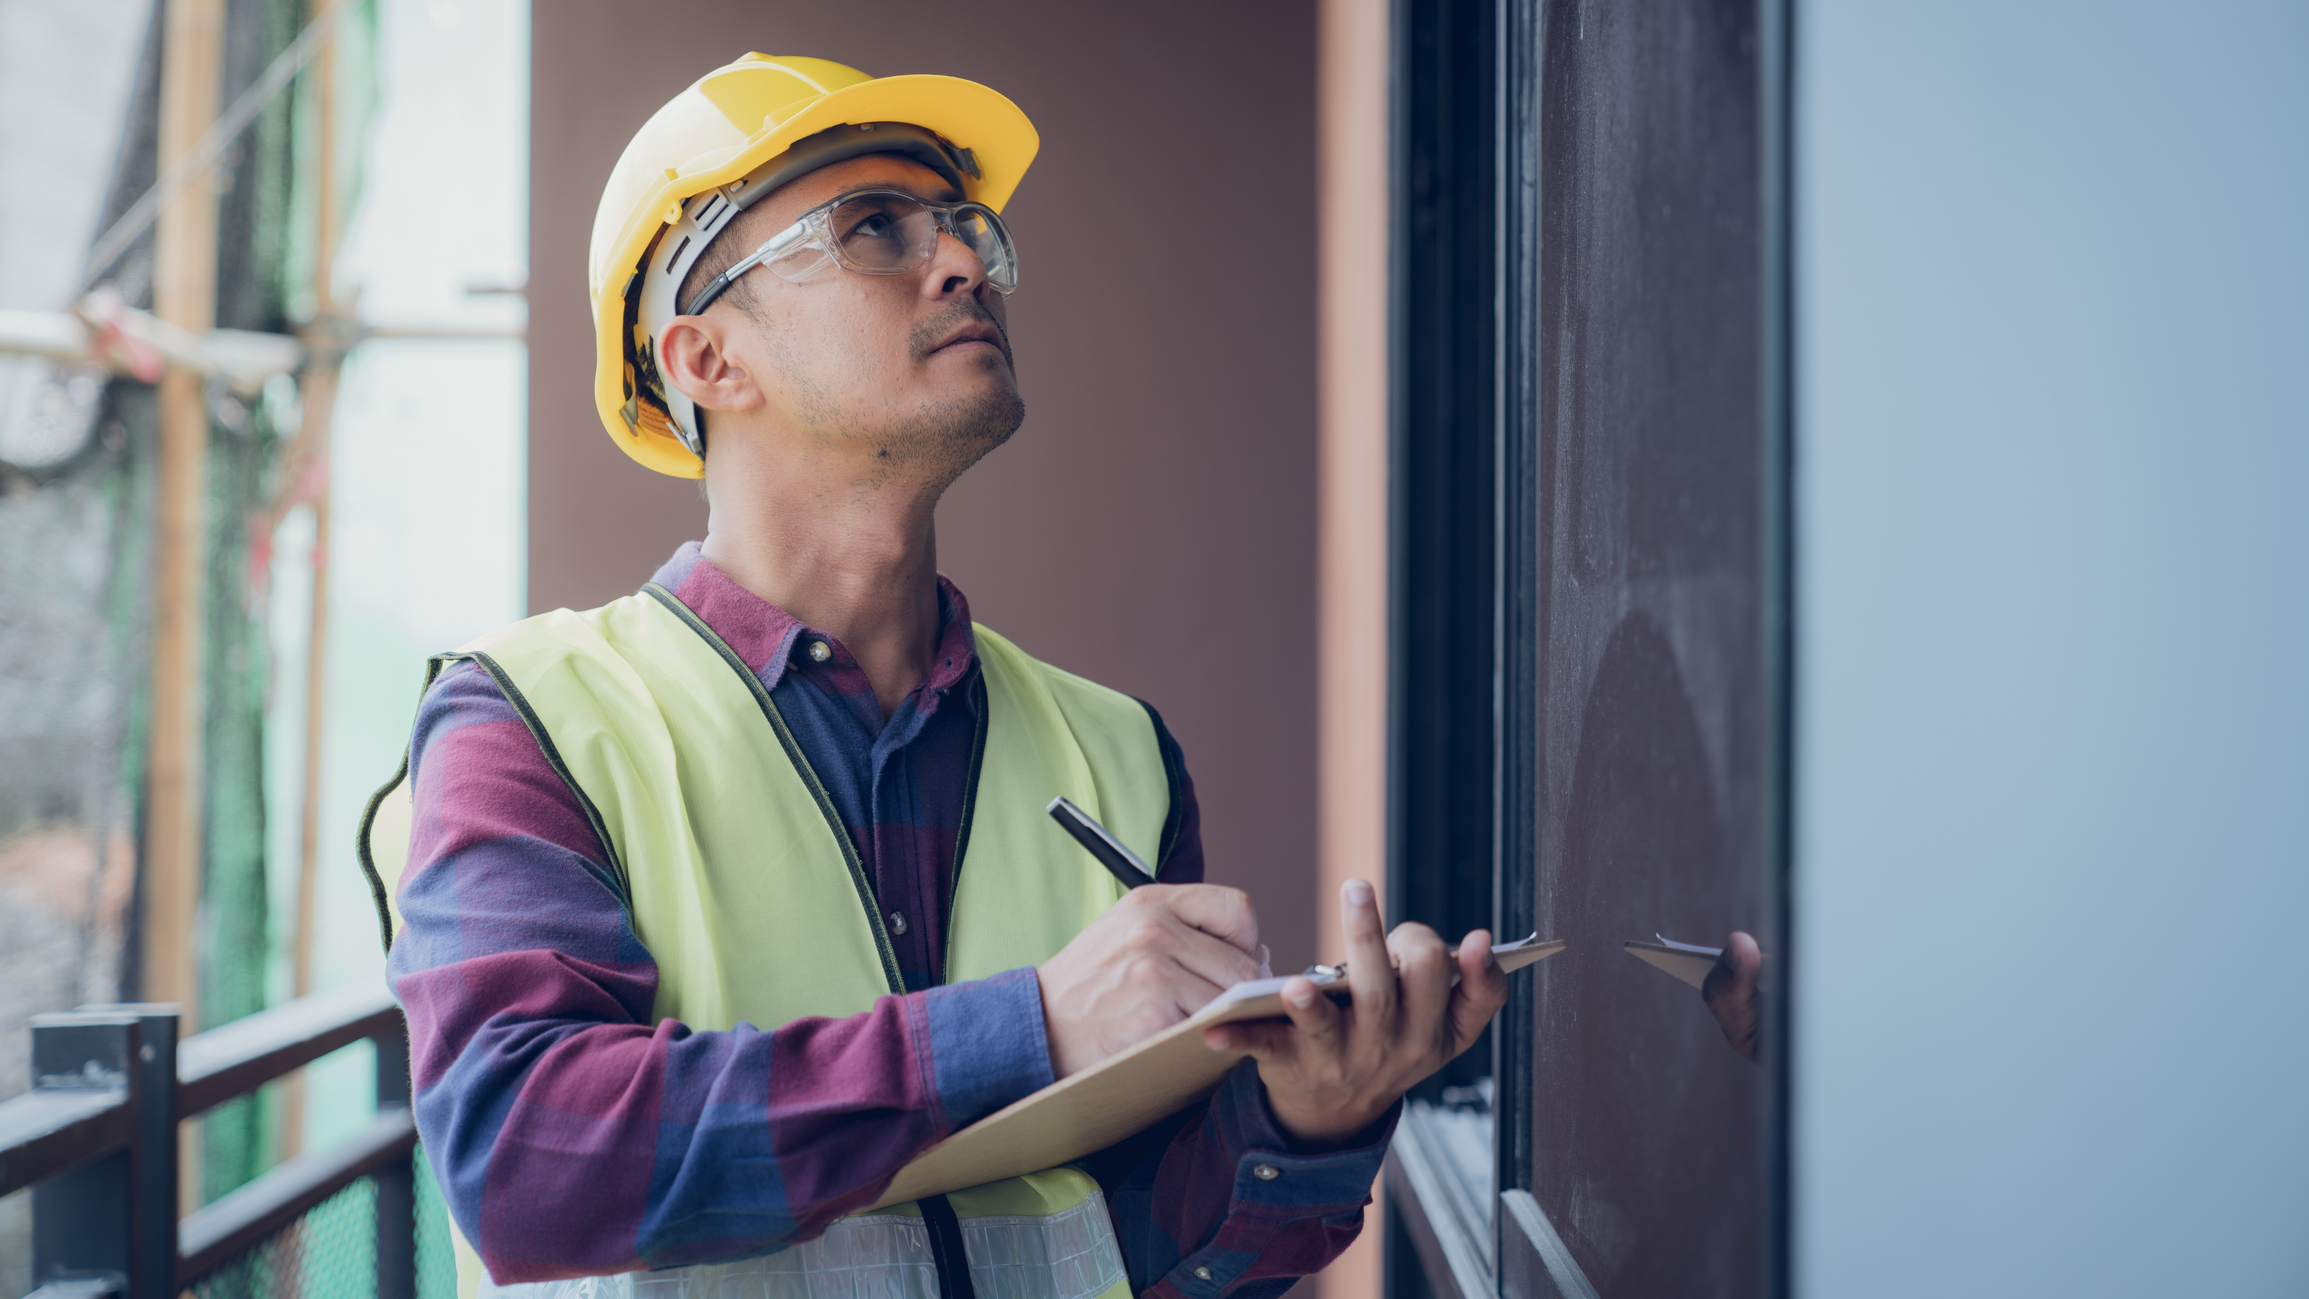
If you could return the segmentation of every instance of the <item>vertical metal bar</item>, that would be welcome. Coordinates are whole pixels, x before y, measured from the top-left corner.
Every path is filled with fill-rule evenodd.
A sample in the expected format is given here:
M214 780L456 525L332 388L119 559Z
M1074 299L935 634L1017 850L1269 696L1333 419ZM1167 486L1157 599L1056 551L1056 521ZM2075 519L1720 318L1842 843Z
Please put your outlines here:
M405 1108L410 1104L411 1094L409 1054L405 1023L397 1020L394 1030L375 1039L376 1107L380 1111L392 1108Z
M1389 919L1418 920L1452 936L1495 923L1495 559L1497 549L1495 387L1496 51L1500 0L1397 0L1393 14L1390 275L1390 478ZM1405 1213L1448 1213L1444 1205L1404 1206L1420 1179L1389 1178L1385 1273L1391 1299L1420 1299L1432 1290ZM1493 1072L1494 1043L1488 1039L1414 1089L1423 1100Z
M378 1299L414 1299L416 1288L414 1168L414 1154L405 1154L379 1167L373 1175L376 1186L376 1251Z
M1493 604L1494 496L1492 260L1495 0L1400 0L1395 37L1390 336L1391 506L1389 918L1424 922L1453 937L1492 923ZM1488 1045L1479 1058L1464 1058L1421 1085L1421 1094L1472 1082L1490 1069Z
M1545 16L1539 0L1499 0L1497 14L1494 319L1496 466L1494 757L1494 905L1497 933L1521 937L1534 922L1539 769L1536 739L1537 661L1540 627L1538 552L1538 391L1539 43ZM1497 1190L1529 1188L1532 1174L1532 1060L1536 1035L1535 971L1512 975L1515 995L1493 1030Z
M124 1149L33 1187L33 1282L38 1285L69 1278L102 1278L126 1289L132 1271L133 1151ZM134 1107L140 1099L134 1087L138 1021L134 1015L97 1010L37 1015L32 1020L33 1089L37 1091L94 1091L119 1093Z
M1418 198L1414 157L1422 142L1414 135L1418 116L1413 105L1424 88L1415 43L1431 0L1395 0L1390 9L1388 385L1389 427L1388 506L1388 637L1386 878L1385 915L1390 924L1413 918L1411 872L1420 855L1412 833L1411 782L1418 755L1411 754L1412 682L1408 653L1415 607L1412 533L1417 521L1409 469L1413 440L1415 316L1414 205Z
M177 1293L179 1162L177 1100L179 1008L171 1003L139 1003L98 1008L135 1017L137 1025L136 1065L130 1075L135 1123L130 1154L132 1184L130 1299L169 1299Z
M1764 519L1764 632L1772 733L1766 864L1773 933L1767 939L1781 955L1781 968L1766 1001L1763 1050L1770 1081L1765 1168L1765 1294L1784 1298L1792 1292L1791 1044L1795 1018L1792 997L1797 950L1792 928L1795 546L1793 459L1793 118L1794 6L1787 0L1760 0L1757 13L1762 250L1762 424L1766 457Z
M379 1168L376 1174L376 1247L378 1299L414 1299L416 1287L416 1241L414 1152ZM408 1044L404 1025L375 1039L377 1110L408 1107L411 1097Z

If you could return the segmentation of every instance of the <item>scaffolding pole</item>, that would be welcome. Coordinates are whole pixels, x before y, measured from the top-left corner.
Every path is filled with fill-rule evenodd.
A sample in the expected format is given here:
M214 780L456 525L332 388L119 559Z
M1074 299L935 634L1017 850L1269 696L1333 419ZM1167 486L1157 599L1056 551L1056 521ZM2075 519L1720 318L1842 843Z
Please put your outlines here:
M200 995L195 930L204 858L201 670L209 432L203 377L183 367L170 367L160 379L153 586L153 630L144 850L141 971L144 999L177 1003L187 1034L200 1027ZM166 0L157 164L162 175L192 154L218 114L224 27L224 0ZM157 224L154 292L155 315L169 324L204 336L215 324L218 206L214 187L204 176L165 204ZM179 1205L198 1206L201 1180L197 1123L180 1125Z
M292 966L293 995L301 997L312 991L324 752L329 593L330 442L342 347L315 347L302 391L302 421L297 440L302 461L289 466L310 494L314 528L310 556L310 596L299 850ZM312 285L315 321L325 330L334 323L333 268L337 250L336 117L336 44L330 38L316 52L310 69L317 122L314 280ZM301 1150L308 1083L300 1069L285 1086L280 1145L283 1159Z
M180 1004L186 1032L198 1029L199 993L194 933L203 858L201 642L209 428L202 376L182 367L170 367L159 382L151 711L148 735L144 912L142 920L143 996ZM190 153L217 114L224 19L224 0L168 0L166 7L159 131L159 166L163 172ZM215 320L218 203L211 184L194 184L167 205L158 222L154 291L155 315L196 335L208 333Z

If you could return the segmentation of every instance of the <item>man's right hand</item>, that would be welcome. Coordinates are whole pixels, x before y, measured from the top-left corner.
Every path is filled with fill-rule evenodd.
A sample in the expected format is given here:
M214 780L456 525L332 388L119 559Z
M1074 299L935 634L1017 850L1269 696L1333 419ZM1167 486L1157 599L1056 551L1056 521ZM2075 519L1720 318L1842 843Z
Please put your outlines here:
M1076 1073L1188 1017L1232 984L1260 977L1263 953L1252 903L1243 891L1216 885L1147 885L1131 891L1038 969L1051 1061L1056 1078Z

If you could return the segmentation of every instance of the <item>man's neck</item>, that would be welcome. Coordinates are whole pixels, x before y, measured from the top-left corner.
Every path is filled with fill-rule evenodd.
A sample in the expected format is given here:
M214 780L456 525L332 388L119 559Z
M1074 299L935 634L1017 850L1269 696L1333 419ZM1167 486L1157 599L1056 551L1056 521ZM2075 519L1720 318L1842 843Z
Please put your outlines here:
M886 718L930 672L941 631L933 512L944 485L906 481L903 475L862 473L840 464L780 464L709 456L710 511L703 555L744 588L838 639L855 656L871 683Z

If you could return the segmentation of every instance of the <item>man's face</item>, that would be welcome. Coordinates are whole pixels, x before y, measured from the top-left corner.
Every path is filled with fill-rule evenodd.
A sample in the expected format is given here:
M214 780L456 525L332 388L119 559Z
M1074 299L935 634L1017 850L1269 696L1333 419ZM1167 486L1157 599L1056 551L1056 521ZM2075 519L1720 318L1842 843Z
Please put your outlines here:
M1006 335L1003 298L985 282L983 265L960 241L942 233L930 262L918 270L896 275L867 275L829 267L807 283L795 284L759 266L706 311L729 361L751 378L765 409L779 424L816 441L850 443L882 470L957 475L1015 431L1024 416ZM747 211L717 239L717 251L733 261L791 224L803 213L850 192L868 188L894 188L930 201L953 202L961 197L932 169L897 155L869 155L833 164L788 183ZM692 392L708 408L751 404ZM708 420L709 456L714 432L728 425Z

